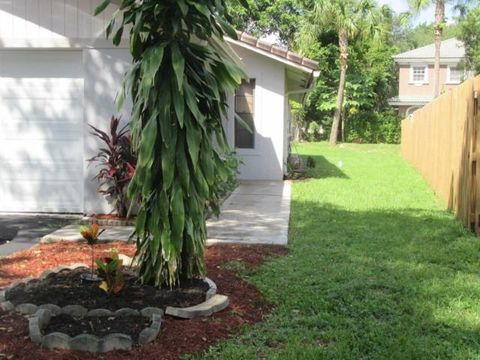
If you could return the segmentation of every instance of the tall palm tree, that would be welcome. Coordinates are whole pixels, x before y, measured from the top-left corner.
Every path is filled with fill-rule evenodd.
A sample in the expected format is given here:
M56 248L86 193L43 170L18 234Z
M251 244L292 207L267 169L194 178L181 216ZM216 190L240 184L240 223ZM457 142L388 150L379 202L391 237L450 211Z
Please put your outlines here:
M433 4L435 5L435 12L434 35L435 46L434 73L434 97L438 97L440 93L440 54L441 44L443 36L443 27L445 23L445 6L446 0L409 0L409 5L411 9L415 14Z
M378 17L381 13L375 1L371 0L314 0L311 15L305 22L300 35L303 38L304 44L306 39L314 40L317 34L327 30L333 30L337 33L338 37L340 68L340 75L337 94L336 106L329 140L331 145L336 145L338 137L343 105L349 53L349 41L359 35L373 34L379 30L378 26L381 22Z

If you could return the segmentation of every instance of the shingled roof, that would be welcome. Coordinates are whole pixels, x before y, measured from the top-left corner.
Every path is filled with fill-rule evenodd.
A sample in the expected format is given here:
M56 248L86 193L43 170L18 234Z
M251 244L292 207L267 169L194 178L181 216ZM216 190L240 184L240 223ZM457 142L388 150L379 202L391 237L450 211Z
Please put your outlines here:
M304 57L297 53L290 51L286 48L272 44L271 42L260 39L241 31L237 31L237 41L244 43L266 52L285 59L291 62L304 67L313 71L318 70L318 62Z
M440 56L442 60L454 59L459 60L465 57L465 48L463 42L455 38L451 38L441 42ZM427 60L434 59L435 53L435 44L433 43L428 45L402 53L395 55L394 58L397 61L408 59L417 60Z

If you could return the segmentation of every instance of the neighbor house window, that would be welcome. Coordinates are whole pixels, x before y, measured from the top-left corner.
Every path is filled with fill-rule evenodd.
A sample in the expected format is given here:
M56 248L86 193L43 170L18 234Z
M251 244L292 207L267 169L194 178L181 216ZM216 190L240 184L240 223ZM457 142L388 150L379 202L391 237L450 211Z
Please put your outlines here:
M410 81L413 83L420 84L427 83L428 81L428 76L427 78L428 72L428 67L425 65L415 65L410 67Z
M459 68L454 66L449 66L447 72L447 83L452 84L457 84L461 83L464 77L464 73L462 69Z
M246 128L242 122L235 118L235 147L242 149L253 149L255 146L255 140L254 117L255 95L255 79L251 79L249 80L242 80L241 84L235 92L235 113L249 126L250 130Z

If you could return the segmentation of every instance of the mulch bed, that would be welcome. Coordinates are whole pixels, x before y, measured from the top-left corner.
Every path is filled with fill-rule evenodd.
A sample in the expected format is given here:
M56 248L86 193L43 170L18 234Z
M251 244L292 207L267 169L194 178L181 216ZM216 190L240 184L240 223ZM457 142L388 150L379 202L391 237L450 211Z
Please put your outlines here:
M124 276L125 286L118 295L108 295L98 287L99 282L86 282L81 280L81 275L90 272L87 268L70 271L63 271L42 281L26 286L20 286L9 293L7 299L15 305L26 303L32 303L36 305L53 304L63 307L69 305L80 305L90 310L104 308L112 311L127 307L140 310L146 307L156 307L164 309L168 306L185 307L196 305L204 301L208 286L203 280L194 280L182 283L180 288L168 288L158 289L154 287L140 285L137 277L127 272Z
M44 334L49 334L55 332L61 332L73 337L82 334L88 334L97 336L101 338L114 333L121 333L131 336L134 341L137 341L139 335L142 330L149 326L151 321L142 316L130 316L108 317L91 317L78 319L65 315L61 315L52 317L47 327L41 331Z
M217 285L220 293L230 297L230 307L226 310L209 317L190 320L175 319L167 316L162 324L161 332L155 342L128 352L115 352L99 355L77 352L55 351L44 349L32 343L28 337L28 320L21 316L0 311L0 359L29 359L34 358L40 360L61 359L180 359L182 355L200 352L237 332L244 325L260 322L272 309L255 287L245 281L233 271L225 268L225 264L232 261L242 261L247 269L252 269L262 264L266 257L274 255L285 255L286 251L284 247L253 245L217 245L207 248L206 255L208 275ZM89 264L89 248L87 244L71 243L59 243L55 244L44 244L0 260L0 287L29 276L38 277L42 271L61 265L67 265L80 262ZM121 253L131 256L135 253L134 245L119 242L98 245L96 252L98 257L107 256L113 247Z

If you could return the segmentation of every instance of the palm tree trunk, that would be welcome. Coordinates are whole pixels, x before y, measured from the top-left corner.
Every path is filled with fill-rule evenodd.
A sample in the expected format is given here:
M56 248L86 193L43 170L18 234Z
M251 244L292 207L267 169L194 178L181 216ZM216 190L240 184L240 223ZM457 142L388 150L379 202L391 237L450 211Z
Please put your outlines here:
M435 51L434 74L434 97L438 97L440 94L440 51L442 39L443 31L443 27L445 15L445 0L436 0L435 19L435 26L434 30L435 38Z
M347 64L348 58L348 38L347 33L343 28L339 32L340 61L340 77L337 95L336 107L333 119L329 142L332 146L337 144L339 128L341 117L344 99L344 95L346 78Z

